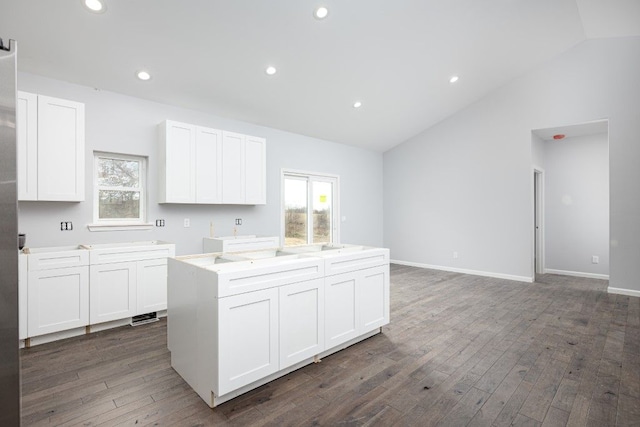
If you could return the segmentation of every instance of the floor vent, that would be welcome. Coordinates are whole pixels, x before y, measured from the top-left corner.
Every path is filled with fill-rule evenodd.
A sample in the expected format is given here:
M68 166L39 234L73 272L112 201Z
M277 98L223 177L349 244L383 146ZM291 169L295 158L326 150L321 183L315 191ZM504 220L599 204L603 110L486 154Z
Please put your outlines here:
M158 321L159 319L157 315L157 312L151 312L153 313L148 313L132 317L131 326L137 326L141 325Z

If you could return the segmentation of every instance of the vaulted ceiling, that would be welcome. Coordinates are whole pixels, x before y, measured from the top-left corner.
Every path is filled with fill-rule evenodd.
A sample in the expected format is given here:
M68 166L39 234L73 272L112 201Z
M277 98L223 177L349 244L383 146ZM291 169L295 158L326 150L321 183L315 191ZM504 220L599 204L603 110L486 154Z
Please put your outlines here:
M18 70L61 80L179 106L337 142L384 151L422 131L525 72L591 37L640 36L640 0L273 0L105 0L105 13L90 13L79 0L0 0L0 37L18 40ZM312 15L320 5L328 7L329 15L321 21ZM137 70L148 70L153 77L144 83L136 77ZM264 72L270 64L278 70L272 77ZM454 74L460 77L455 84L448 81ZM357 100L363 104L360 108L352 107Z

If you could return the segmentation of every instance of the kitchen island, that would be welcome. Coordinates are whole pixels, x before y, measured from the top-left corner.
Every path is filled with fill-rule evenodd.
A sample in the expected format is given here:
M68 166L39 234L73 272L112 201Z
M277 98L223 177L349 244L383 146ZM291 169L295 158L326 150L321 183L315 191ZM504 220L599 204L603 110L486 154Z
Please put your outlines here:
M168 259L168 342L172 366L211 408L310 363L378 333L389 321L389 249L350 245L308 245L298 247L228 254L218 253L177 257Z

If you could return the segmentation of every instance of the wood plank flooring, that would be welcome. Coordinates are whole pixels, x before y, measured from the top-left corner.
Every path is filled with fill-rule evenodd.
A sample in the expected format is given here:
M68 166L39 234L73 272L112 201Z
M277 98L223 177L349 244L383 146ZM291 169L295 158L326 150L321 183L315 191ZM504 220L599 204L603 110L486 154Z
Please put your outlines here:
M170 357L166 345L166 322L111 330L22 350L22 425L45 426L117 426L124 425L209 426L303 426L307 425L454 426L640 426L640 298L606 294L606 281L546 275L531 284L393 265L391 276L391 324L380 334L259 388L211 410L170 367Z

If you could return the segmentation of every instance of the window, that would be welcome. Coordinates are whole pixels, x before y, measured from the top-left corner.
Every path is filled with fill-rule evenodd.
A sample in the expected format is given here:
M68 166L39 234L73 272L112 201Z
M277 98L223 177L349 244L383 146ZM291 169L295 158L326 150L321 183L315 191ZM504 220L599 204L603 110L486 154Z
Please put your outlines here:
M144 224L146 217L146 165L147 159L143 157L106 153L94 153L94 225L139 225Z
M282 207L283 216L282 221L282 235L285 246L319 243L339 243L338 198L338 191L339 177L335 176L283 170L282 179L283 196Z

